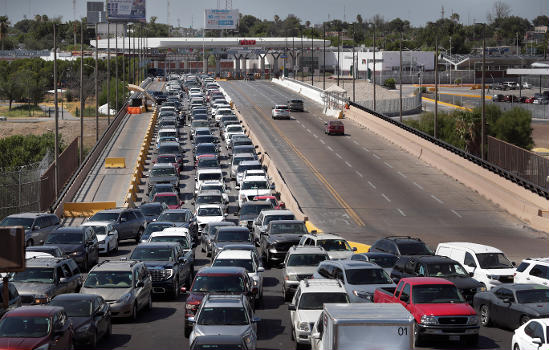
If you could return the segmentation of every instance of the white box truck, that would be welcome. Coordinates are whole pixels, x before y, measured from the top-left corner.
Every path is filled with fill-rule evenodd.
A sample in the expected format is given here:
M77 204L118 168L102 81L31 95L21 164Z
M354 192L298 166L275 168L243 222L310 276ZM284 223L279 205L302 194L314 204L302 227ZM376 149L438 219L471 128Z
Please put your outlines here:
M414 323L414 317L400 304L353 303L349 304L324 304L323 311L313 328L311 336L311 350L409 350L413 349L414 339L413 331Z

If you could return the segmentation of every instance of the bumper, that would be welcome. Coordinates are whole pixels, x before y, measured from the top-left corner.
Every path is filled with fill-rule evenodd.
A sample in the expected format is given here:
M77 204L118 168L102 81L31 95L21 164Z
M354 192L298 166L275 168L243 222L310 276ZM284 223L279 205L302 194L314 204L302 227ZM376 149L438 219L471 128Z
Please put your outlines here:
M99 249L99 253L103 253L104 254L108 253L108 250L109 242L103 242L105 243L100 243L98 247Z
M288 292L295 293L295 292L299 286L299 281L293 281L288 280L283 282L284 289Z
M76 331L73 336L74 342L79 345L86 345L91 343L95 330L89 327L88 331L80 333ZM96 340L99 341L99 339Z
M295 334L296 332L295 336L296 342L300 344L310 344L310 332L303 331L296 329Z
M171 278L166 280L158 281L153 281L152 286L152 293L155 294L168 294L173 291L173 277Z
M433 326L429 326L419 325L419 333L423 335L444 336L455 336L474 335L479 334L479 330L480 326L465 326L467 325L459 326L439 326L441 325Z
M111 316L114 318L122 318L131 316L132 308L132 304L131 302L125 303L109 302L109 304L111 311Z

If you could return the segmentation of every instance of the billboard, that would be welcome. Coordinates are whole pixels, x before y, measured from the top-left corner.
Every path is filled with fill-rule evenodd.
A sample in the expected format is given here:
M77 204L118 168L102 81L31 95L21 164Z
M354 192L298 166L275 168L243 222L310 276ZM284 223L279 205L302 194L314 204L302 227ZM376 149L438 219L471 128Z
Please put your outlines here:
M239 11L236 9L206 9L204 13L204 29L236 29L239 21Z
M107 0L107 16L109 21L114 22L146 22L146 0Z
M104 2L92 1L88 1L87 4L87 25L89 26L93 26L98 23L105 22L106 18L104 8Z

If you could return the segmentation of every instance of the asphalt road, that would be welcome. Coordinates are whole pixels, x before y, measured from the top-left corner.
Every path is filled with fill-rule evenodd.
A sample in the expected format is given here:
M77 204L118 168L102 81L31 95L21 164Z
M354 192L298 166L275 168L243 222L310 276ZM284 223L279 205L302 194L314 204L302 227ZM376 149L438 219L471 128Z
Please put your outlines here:
M443 240L466 240L488 242L504 248L510 256L526 254L546 255L547 241L534 238L536 234L524 229L520 223L437 171L410 157L405 153L365 130L361 130L346 120L347 137L324 137L318 108L306 101L308 113L293 114L297 120L277 121L274 128L270 120L270 107L275 102L285 102L290 94L266 82L223 84L254 131L264 140L267 151L280 164L281 172L305 211L314 223L325 231L338 232L350 239L367 243L382 235L410 233L419 235L431 244ZM188 342L183 333L184 295L177 300L154 299L152 312L141 312L136 322L116 321L113 326L113 337L100 341L98 349L189 349ZM287 349L296 347L290 339L289 311L282 297L279 267L265 270L263 303L256 311L261 320L258 325L258 349ZM191 208L191 200L195 185L191 146L186 128L184 132L185 167L181 175L180 188L184 206ZM482 328L479 349L508 349L513 332L492 328ZM130 254L135 244L122 242L118 254L102 259L117 259ZM349 206L345 209L319 178L320 173ZM464 349L459 343L440 343L431 345L438 349ZM198 247L196 254L196 267L207 265L209 261ZM231 202L237 197L232 182ZM306 163L301 155L311 163Z

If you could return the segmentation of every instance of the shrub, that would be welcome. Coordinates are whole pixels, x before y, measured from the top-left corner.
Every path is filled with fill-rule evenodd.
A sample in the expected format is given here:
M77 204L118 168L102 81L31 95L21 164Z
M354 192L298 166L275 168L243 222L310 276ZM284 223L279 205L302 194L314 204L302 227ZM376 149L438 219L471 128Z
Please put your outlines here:
M395 89L396 87L396 83L395 79L391 78L389 78L384 81L384 86L389 89Z

